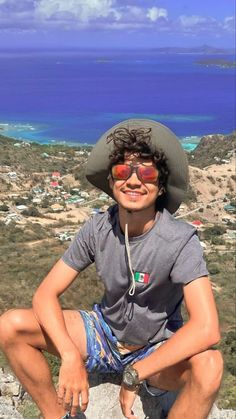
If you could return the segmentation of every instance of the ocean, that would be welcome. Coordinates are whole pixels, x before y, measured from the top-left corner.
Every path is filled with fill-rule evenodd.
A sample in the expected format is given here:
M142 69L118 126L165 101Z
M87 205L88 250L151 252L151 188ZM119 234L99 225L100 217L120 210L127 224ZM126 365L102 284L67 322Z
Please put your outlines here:
M190 150L194 148L202 135L218 133L226 134L235 130L235 69L216 66L198 64L200 60L213 59L235 60L233 56L205 56L193 54L161 54L153 50L82 50L68 51L0 51L0 133L16 138L43 143L94 144L103 133L114 124L129 118L150 118L166 125L179 136L184 147Z

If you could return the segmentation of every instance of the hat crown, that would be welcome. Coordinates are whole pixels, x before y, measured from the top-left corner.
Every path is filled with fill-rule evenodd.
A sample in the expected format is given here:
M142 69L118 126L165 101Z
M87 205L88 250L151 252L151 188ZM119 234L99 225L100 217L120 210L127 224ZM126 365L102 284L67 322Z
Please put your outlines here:
M188 172L188 165L185 153L176 135L166 126L158 122L147 119L130 119L120 122L111 128L102 135L94 147L89 157L86 170L86 176L90 183L102 190L113 197L108 180L110 160L109 157L113 149L114 145L112 141L108 142L107 137L118 128L125 128L130 131L135 129L144 128L151 128L150 137L150 143L152 148L161 149L167 158L167 162L169 173L166 190L166 202L165 207L170 213L174 213L178 208L183 200L187 190L189 177Z

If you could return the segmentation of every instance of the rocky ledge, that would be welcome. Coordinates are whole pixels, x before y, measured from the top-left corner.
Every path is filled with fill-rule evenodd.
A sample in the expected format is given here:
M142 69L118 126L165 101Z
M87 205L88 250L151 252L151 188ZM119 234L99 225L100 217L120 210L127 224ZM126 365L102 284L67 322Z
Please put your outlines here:
M123 419L120 408L118 399L119 393L119 385L120 381L119 377L103 375L90 375L90 403L85 415L81 414L81 419ZM9 373L5 373L3 369L0 369L0 419L26 419L17 410L25 397L28 397L15 377ZM161 412L163 407L170 402L171 394L167 398L155 397L149 396L145 390L141 389L140 393L135 402L134 411L140 419L161 419ZM236 419L236 412L232 410L221 410L214 406L208 419Z

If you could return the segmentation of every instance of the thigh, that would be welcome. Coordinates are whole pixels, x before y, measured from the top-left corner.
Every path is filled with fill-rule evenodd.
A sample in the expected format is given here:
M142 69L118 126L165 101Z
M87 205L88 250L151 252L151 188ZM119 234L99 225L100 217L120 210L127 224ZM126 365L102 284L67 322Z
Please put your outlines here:
M58 356L58 352L56 348L48 335L39 324L32 309L13 309L2 315L2 320L5 325L5 329L6 333L11 334L13 333L13 340L16 333L18 339L23 341L37 348L41 349ZM79 350L84 360L87 356L86 339L86 334L83 320L79 312L75 310L63 310L63 314L67 331L71 339Z
M151 377L147 381L148 385L155 387L161 390L176 391L182 388L185 384L189 376L190 372L190 365L188 360L179 363L170 367Z

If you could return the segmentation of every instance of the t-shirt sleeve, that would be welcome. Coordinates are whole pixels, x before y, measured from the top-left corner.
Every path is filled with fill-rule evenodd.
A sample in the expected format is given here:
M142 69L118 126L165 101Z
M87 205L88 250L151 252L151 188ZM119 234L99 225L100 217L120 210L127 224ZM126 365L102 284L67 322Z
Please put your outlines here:
M182 249L179 254L173 266L170 274L170 278L173 283L179 283L185 285L194 280L203 276L208 275L208 271L206 265L206 263L203 257L203 250L199 240L195 233L188 241Z
M95 239L94 235L92 218L91 220L87 221L84 225L78 232L71 243L69 247L63 255L62 258L63 261L72 268L79 272L83 270L89 265L93 263L95 258L95 247L94 243Z

